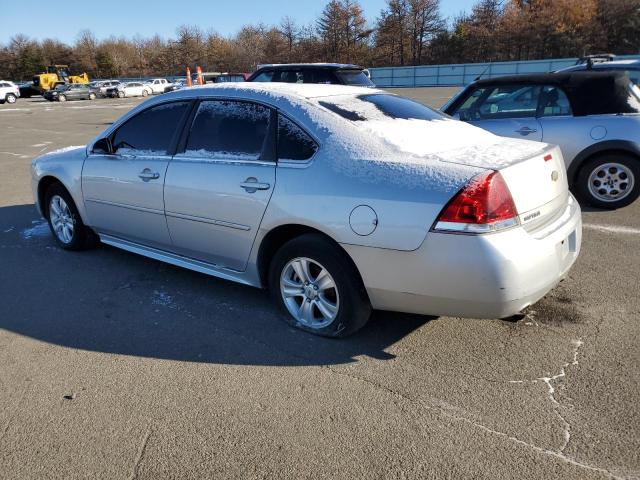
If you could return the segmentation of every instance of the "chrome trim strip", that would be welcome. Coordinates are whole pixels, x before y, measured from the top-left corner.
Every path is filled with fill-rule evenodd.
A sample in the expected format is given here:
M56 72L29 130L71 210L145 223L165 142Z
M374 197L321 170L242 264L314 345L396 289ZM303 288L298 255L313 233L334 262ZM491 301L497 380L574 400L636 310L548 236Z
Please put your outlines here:
M167 211L165 216L176 218L188 220L203 223L226 227L246 231L250 231L252 227L244 225L229 222L201 217Z
M184 163L216 164L237 164L251 166L260 166L275 167L277 162L258 160L234 159L232 158L222 159L217 159L214 157L197 157L181 154L177 154L171 158L171 163L179 162Z
M90 198L84 198L85 202L89 202L106 205L129 209L138 211L160 215L164 215L164 211L160 210L153 209L145 207L123 204Z
M104 243L112 246L156 260L168 263L176 266L185 268L205 274L251 286L257 286L250 281L244 278L244 272L233 270L168 252L121 239L110 235L99 233L100 240Z

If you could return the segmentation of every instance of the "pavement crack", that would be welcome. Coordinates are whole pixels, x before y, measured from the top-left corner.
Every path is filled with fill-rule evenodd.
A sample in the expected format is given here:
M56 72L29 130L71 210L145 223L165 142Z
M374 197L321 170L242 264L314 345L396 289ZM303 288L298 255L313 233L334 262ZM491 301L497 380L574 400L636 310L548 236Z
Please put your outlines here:
M148 428L145 433L140 443L135 461L129 476L129 480L135 480L138 475L138 470L141 463L145 455L146 449L152 432L151 428Z
M603 468L590 465L580 462L569 457L561 451L552 450L543 448L534 444L529 443L514 436L490 428L484 425L464 417L456 416L441 409L443 414L455 420L469 424L488 433L501 437L519 445L523 446L545 455L554 457L574 466L605 475L610 478L618 480L624 480L624 477L619 476L610 471ZM438 407L429 407L433 409Z
M564 364L556 375L548 377L542 377L537 379L545 383L548 389L548 396L553 406L553 409L563 426L563 431L564 441L558 450L562 454L570 442L571 436L571 425L564 417L561 412L562 406L555 396L555 391L554 382L555 382L561 379L565 380L567 375L567 371L570 367L579 365L578 359L579 351L584 343L580 340L576 340L572 342L574 347L573 354L573 360Z

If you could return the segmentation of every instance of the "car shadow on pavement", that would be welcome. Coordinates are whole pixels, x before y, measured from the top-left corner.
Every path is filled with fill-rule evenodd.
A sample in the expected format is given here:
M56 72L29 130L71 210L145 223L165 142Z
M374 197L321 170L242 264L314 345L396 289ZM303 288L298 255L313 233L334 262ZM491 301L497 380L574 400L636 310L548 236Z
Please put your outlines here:
M432 317L375 311L369 324L352 337L340 340L320 338L291 327L283 320L283 315L272 303L267 292L189 271L106 246L83 252L66 252L56 245L44 220L40 219L33 205L0 207L0 328L44 342L91 351L181 361L249 365L287 366L340 364L352 362L362 355L384 360L395 358L385 349L425 325Z

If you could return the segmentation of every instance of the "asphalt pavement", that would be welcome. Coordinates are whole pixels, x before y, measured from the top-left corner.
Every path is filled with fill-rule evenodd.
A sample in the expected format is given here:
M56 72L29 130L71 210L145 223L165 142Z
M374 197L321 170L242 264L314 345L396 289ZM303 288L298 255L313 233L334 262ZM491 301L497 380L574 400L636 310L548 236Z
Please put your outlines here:
M640 202L615 212L585 209L582 253L568 278L517 321L441 318L378 312L361 332L345 340L325 340L288 327L263 291L212 278L105 246L78 254L58 249L32 202L29 166L35 156L61 147L84 144L141 100L107 99L52 104L38 99L21 99L14 105L0 105L0 479L329 478L558 479L640 478L640 287ZM411 89L398 92L438 107L457 89Z

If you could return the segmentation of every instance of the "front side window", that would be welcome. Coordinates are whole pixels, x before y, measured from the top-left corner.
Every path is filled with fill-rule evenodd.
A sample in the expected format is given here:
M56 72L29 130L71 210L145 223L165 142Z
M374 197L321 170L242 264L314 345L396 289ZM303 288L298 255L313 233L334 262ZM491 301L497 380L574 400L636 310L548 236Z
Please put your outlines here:
M278 115L278 132L277 151L278 159L284 161L302 161L310 159L318 149L318 147L314 140L292 121L282 115Z
M490 86L478 88L453 114L461 120L469 121L478 120L536 117L541 86L532 85L515 84L511 85Z
M188 108L189 102L173 102L149 108L130 119L116 131L112 139L114 153L128 155L167 155L174 134Z
M186 146L185 155L196 157L223 159L235 159L252 161L260 160L267 141L271 113L270 109L264 106L247 102L220 100L201 102L193 122Z

